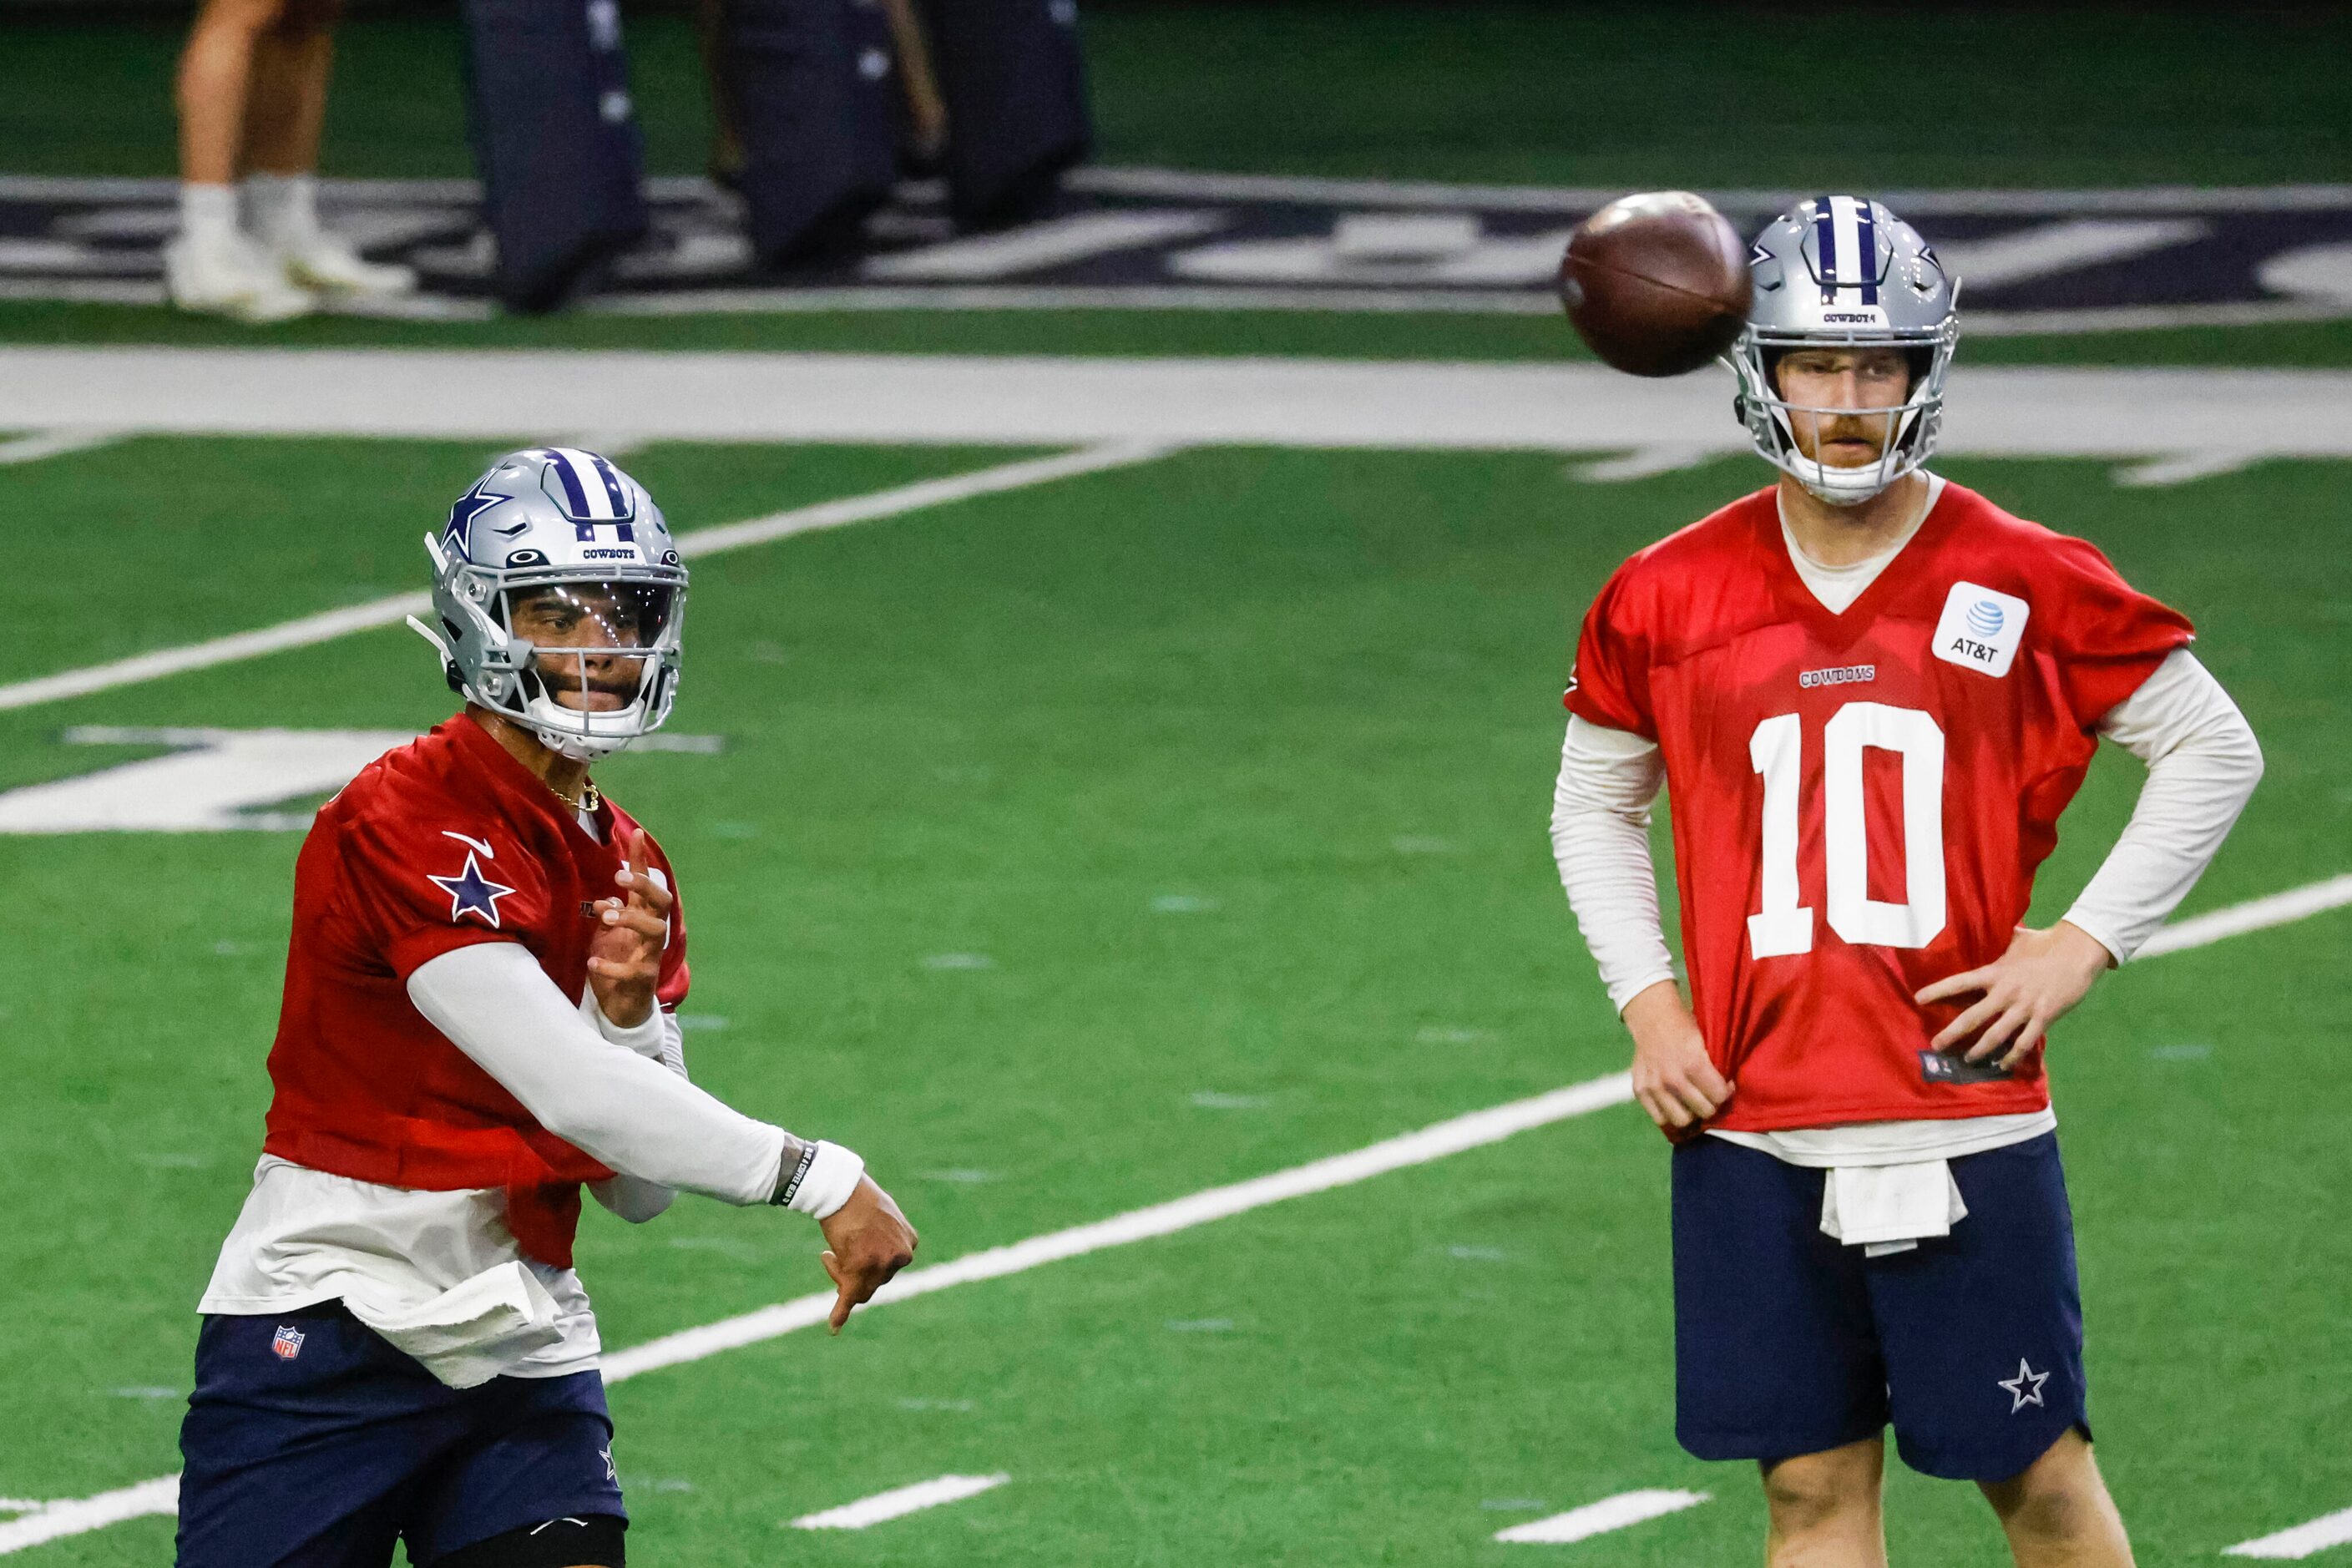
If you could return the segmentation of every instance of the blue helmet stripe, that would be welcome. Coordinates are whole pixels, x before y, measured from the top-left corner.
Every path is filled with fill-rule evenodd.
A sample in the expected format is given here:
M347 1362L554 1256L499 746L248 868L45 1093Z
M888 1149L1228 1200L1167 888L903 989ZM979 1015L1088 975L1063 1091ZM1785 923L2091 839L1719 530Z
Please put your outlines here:
M589 453L587 457L600 479L612 508L612 516L617 519L626 519L632 514L633 509L615 471L606 460L598 454Z
M1832 299L1839 279L1838 258L1832 197L1824 195L1815 199L1815 229L1824 300Z
M560 448L548 448L545 454L564 488L569 515L574 520L591 518L593 514L588 496L566 452Z
M1879 304L1874 226L1874 207L1869 200L1855 202L1857 263L1861 286L1861 304L1874 306Z

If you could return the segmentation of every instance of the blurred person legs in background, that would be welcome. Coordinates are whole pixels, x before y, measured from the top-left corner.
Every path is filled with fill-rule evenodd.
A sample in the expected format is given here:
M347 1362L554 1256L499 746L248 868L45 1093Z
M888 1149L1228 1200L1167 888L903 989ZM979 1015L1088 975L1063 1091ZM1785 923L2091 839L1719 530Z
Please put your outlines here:
M182 179L181 231L164 253L171 299L184 309L227 314L257 322L287 319L317 309L321 296L364 297L406 293L416 282L409 268L365 262L348 241L321 228L317 212L315 171L332 56L333 0L205 0L182 56L177 78ZM242 170L246 223L240 225L237 178Z

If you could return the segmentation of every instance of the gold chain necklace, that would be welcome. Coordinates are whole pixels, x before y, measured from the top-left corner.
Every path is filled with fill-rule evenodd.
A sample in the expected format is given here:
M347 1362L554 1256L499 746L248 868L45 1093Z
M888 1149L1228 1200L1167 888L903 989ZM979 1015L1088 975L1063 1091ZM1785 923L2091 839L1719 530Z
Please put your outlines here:
M574 811L593 815L600 808L602 802L601 793L592 780L583 780L581 794L577 798L565 795L551 784L547 786L553 795Z

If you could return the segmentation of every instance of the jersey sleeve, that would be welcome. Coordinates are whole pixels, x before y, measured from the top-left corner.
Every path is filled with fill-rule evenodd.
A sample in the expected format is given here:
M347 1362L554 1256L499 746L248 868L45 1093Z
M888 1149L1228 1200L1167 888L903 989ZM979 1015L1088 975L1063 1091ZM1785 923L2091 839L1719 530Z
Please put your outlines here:
M2103 553L2087 541L2060 536L2051 565L2059 589L2051 641L2069 707L2077 723L2086 730L2140 687L2171 652L2192 642L2195 629L2187 616L2127 584Z
M550 892L545 878L525 848L494 824L362 810L345 819L341 830L342 891L346 912L404 984L415 969L446 952L475 943L501 941L521 942L547 919Z
M1594 602L1582 623L1575 659L1564 701L1569 711L1591 723L1657 740L1651 706L1648 679L1651 640L1641 610L1643 596L1632 581L1631 562L1613 575Z

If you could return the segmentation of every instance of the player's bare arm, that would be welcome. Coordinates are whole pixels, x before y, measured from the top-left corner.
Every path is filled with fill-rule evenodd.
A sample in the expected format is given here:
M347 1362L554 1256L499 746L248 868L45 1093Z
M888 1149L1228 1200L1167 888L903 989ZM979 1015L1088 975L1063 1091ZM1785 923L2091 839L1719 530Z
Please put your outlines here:
M864 1303L911 1260L919 1238L890 1195L870 1179L863 1176L847 1202L821 1224L828 1247L820 1259L839 1292L828 1320L830 1331L837 1335L856 1306Z

